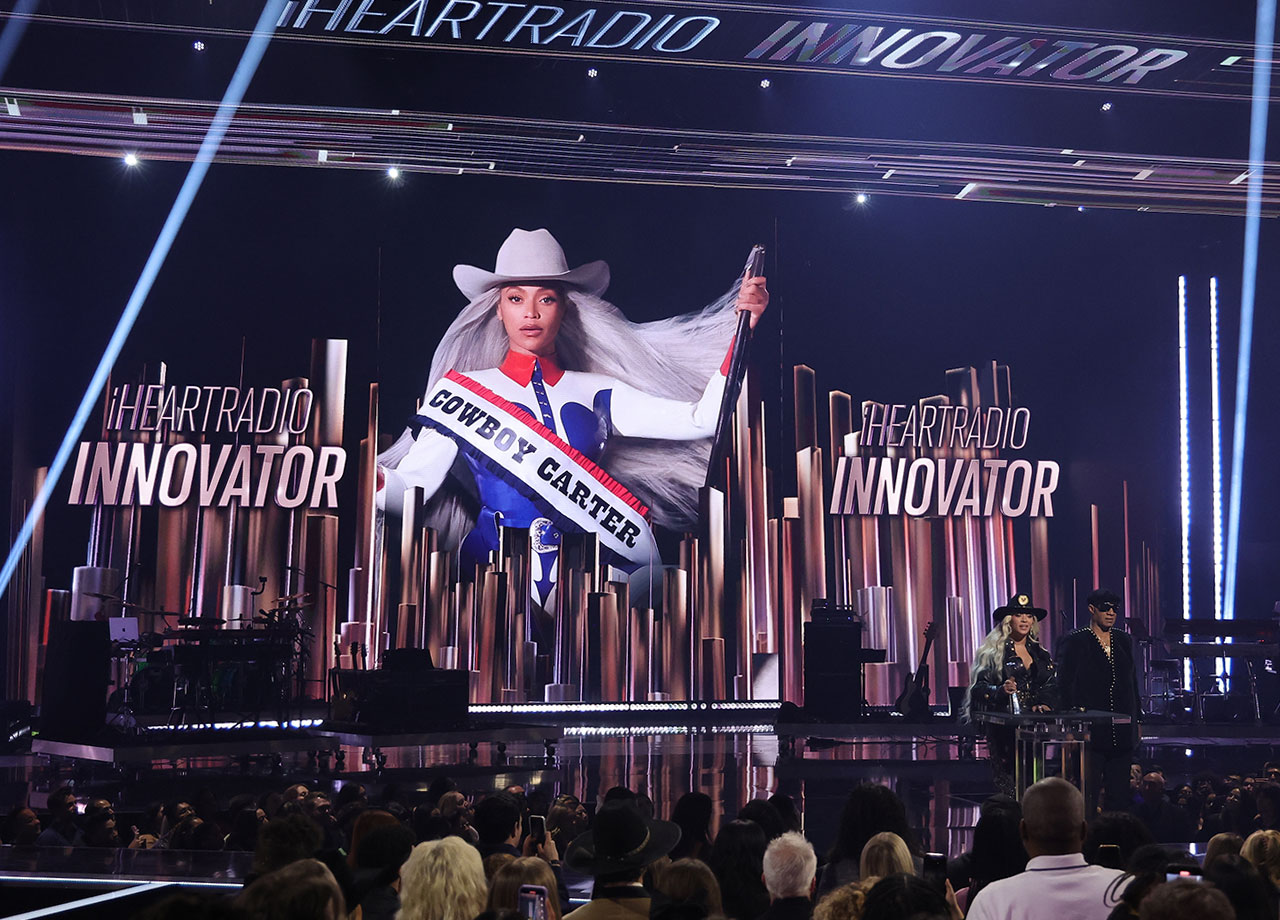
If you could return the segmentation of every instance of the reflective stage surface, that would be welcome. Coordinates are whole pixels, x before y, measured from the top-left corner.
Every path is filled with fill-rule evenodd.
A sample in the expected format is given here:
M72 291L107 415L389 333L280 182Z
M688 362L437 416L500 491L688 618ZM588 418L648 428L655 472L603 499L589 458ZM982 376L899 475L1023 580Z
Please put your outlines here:
M936 734L915 733L900 725L878 737L868 733L856 739L818 738L816 725L802 733L780 735L770 726L558 726L543 733L521 725L506 742L500 726L453 736L451 743L367 746L317 741L308 748L296 736L260 753L210 754L211 744L191 741L191 756L173 753L182 746L175 738L164 761L120 766L32 754L0 760L6 810L30 792L37 807L48 790L70 781L81 796L104 795L112 799L126 826L150 804L211 791L223 806L233 794L278 791L294 781L333 791L349 780L366 784L373 802L394 798L411 807L421 802L432 779L447 775L465 792L476 795L518 784L549 797L567 791L591 806L611 787L623 786L651 797L659 816L668 816L676 800L691 789L708 793L715 804L715 825L733 818L747 801L780 792L792 796L802 816L804 832L821 851L833 845L844 800L855 783L869 781L891 786L905 802L910 820L926 848L956 854L968 847L980 803L995 791L982 742L958 736L941 723ZM1143 763L1161 765L1173 784L1200 770L1251 775L1276 756L1275 746L1262 732L1245 728L1215 732L1233 737L1180 737L1168 727L1143 750ZM2 869L12 871L38 865L7 849ZM236 877L236 862L219 859L213 877ZM220 750L233 752L235 744L228 732ZM54 870L46 855L37 863L43 873ZM193 865L183 861L181 871L190 874Z

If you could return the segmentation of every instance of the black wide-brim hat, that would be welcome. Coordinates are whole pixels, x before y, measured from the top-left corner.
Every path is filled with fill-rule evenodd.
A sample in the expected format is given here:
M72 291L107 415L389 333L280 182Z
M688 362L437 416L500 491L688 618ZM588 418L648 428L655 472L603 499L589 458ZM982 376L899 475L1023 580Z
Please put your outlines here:
M681 839L680 827L672 822L645 818L630 804L609 805L597 812L591 829L577 836L570 844L564 856L564 864L573 871L594 876L641 869L670 852Z
M1006 605L996 608L992 615L993 623L1000 623L1006 616L1010 616L1016 613L1028 613L1034 615L1037 620L1043 620L1047 615L1047 610L1032 606L1029 594L1022 593L1013 596Z

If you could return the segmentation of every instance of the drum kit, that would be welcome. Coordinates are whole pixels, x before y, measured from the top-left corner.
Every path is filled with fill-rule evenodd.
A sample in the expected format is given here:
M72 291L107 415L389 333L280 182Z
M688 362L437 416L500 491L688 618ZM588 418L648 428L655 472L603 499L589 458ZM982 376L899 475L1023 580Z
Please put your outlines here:
M230 627L222 617L184 615L135 603L117 595L85 592L103 603L117 605L122 613L108 618L108 624L119 623L111 632L111 656L117 662L116 685L110 704L117 725L139 725L139 716L166 715L168 725L223 721L260 721L268 712L274 718L286 717L291 708L305 699L306 670L313 634L301 615L313 603L305 591L276 598L271 607L262 609L250 620L234 621ZM138 632L139 617L156 616L166 624L161 631Z

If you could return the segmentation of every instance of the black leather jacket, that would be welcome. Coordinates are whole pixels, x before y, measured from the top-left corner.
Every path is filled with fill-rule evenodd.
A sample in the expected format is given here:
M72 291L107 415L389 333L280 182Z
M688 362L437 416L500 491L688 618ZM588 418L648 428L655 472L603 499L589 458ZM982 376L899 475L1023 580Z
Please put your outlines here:
M1002 665L997 669L988 666L979 671L971 691L971 705L976 711L1011 711L1011 698L1001 687L1007 679L1012 678L1019 684L1019 704L1022 712L1030 712L1033 706L1047 706L1052 710L1058 709L1058 674L1053 660L1048 651L1029 636L1025 644L1033 659L1033 669L1029 672L1015 651L1013 640L1007 640Z

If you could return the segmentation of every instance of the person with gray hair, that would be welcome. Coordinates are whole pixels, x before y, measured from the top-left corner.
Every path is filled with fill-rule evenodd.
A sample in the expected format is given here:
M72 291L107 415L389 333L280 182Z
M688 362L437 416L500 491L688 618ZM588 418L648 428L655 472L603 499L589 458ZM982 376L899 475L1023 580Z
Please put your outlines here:
M812 897L816 884L817 859L813 847L799 832L787 832L776 838L768 846L763 857L763 879L771 901L770 906L759 920L810 920L813 909Z
M1037 782L1028 789L1022 800L1022 818L1019 831L1029 858L1024 872L989 884L978 893L970 906L967 920L1104 920L1109 916L1118 896L1116 880L1122 875L1121 871L1088 864L1081 853L1085 834L1084 800L1079 790L1064 780L1054 777Z

